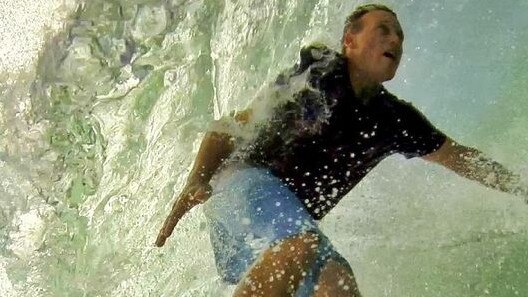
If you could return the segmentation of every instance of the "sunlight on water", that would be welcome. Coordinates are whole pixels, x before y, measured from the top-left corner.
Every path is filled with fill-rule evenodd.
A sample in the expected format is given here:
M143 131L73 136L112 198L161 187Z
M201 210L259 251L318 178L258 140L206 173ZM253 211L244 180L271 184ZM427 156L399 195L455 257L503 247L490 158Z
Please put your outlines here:
M177 230L162 249L152 246L158 231L184 181L210 121L244 106L282 70L294 64L301 46L318 40L338 49L344 18L360 2L319 0L301 1L134 0L130 1L0 1L2 15L0 57L0 296L228 296L233 289L221 283L216 273L205 220L199 207L178 224ZM482 188L436 166L395 156L382 163L323 220L322 228L353 267L364 296L528 296L528 208L517 198ZM528 2L519 0L505 5L497 1L449 0L429 2L407 1L384 1L397 11L406 35L405 51L397 77L386 87L424 112L437 127L464 144L475 146L528 179L528 103L526 99L528 75Z

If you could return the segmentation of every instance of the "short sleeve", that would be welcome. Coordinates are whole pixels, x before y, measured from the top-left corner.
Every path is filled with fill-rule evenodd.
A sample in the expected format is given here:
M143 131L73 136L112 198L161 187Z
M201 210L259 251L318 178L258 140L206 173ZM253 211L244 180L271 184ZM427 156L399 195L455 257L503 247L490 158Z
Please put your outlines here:
M314 43L301 49L298 62L278 75L274 82L263 84L245 108L252 111L252 115L246 123L242 124L233 120L233 116L225 116L209 125L209 131L226 133L249 142L253 141L254 137L258 137L260 132L268 132L274 135L279 134L283 137L293 137L303 135L307 133L318 133L329 118L329 107L322 93L312 85L315 81L319 82L323 74L331 73L330 68L335 66L338 53L321 44Z
M307 46L302 47L299 54L299 61L292 67L286 70L279 74L274 83L279 86L289 84L292 77L301 75L303 73L311 67L316 63L327 60L331 60L335 59L336 52L332 50L325 45L320 43L314 43Z
M431 153L439 149L444 143L446 139L446 135L433 126L422 113L409 103L402 103L400 112L398 113L396 127L398 127L396 137L396 142L397 152L402 154L407 158L420 157Z

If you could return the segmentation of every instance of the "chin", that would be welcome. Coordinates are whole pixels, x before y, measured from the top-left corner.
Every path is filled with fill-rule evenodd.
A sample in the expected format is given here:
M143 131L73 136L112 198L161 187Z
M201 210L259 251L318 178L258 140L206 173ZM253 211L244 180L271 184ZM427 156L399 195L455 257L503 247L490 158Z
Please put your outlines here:
M389 81L393 79L395 75L394 74L390 76L385 79L385 81Z
M377 80L380 84L384 82L392 80L394 78L394 74L392 75L385 75L381 77L379 77L381 78Z
M392 67L388 67L380 71L378 69L378 72L374 75L373 76L378 83L382 83L393 79L397 70Z
M384 75L383 74L383 78L381 82L389 81L393 79L395 75L396 71L391 71L389 72Z

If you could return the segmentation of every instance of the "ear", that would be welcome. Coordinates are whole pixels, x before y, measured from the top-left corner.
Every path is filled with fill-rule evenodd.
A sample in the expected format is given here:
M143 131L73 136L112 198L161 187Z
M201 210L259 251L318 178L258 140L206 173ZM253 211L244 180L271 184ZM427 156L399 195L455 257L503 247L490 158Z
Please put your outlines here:
M350 32L345 33L344 40L343 42L345 47L348 48L355 48L357 44L356 38L357 38L356 34L354 34L349 31Z

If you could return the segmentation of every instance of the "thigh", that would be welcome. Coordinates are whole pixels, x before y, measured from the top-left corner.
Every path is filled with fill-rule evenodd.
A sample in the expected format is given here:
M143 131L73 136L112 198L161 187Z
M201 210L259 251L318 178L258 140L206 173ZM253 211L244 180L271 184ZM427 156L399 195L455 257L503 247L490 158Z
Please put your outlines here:
M258 297L264 297L273 296L277 297L288 296L294 296L310 268L316 260L316 250L319 243L319 235L308 231L307 233L295 235L284 239L263 251L259 257L246 273L239 283L234 293L234 297L243 297L247 296Z
M263 251L258 259L249 269L239 283L235 292L234 297L265 297L269 296L282 297L360 297L351 268L344 258L338 253L322 233L312 231L285 238Z
M319 240L315 252L315 260L307 271L304 279L303 279L295 296L298 297L318 296L316 297L329 296L336 297L343 296L348 296L359 297L359 295L346 295L346 293L349 289L353 290L357 288L355 281L351 282L354 278L352 269L344 257L342 257L324 234L319 231L318 236ZM334 293L345 291L344 295L334 295ZM344 290L339 290L340 287Z
M319 232L316 223L298 199L280 180L264 169L250 167L237 171L218 182L212 196L204 206L204 212L207 218L218 272L223 279L230 283L238 283L242 276L265 250L287 238L308 232Z

